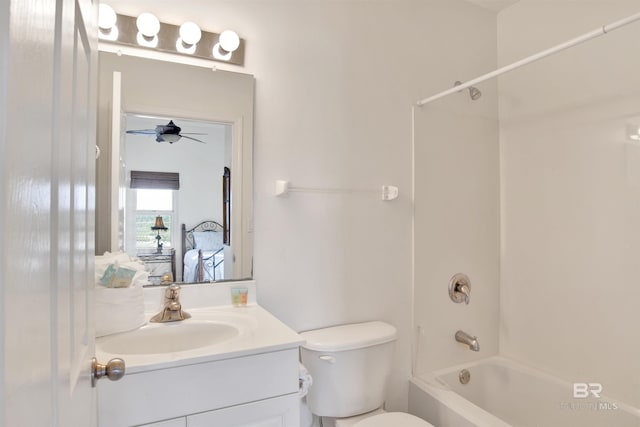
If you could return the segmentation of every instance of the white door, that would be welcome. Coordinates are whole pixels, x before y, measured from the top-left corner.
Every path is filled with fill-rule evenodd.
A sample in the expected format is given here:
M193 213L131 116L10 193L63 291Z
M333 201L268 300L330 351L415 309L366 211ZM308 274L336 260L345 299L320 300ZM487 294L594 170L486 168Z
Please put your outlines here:
M90 305L93 280L95 173L95 103L97 67L96 3L89 0L11 0L0 2L0 194L0 233L2 240L0 247L0 351L0 426L33 426L90 427L96 425L96 398L90 382L90 362L94 349L94 337Z

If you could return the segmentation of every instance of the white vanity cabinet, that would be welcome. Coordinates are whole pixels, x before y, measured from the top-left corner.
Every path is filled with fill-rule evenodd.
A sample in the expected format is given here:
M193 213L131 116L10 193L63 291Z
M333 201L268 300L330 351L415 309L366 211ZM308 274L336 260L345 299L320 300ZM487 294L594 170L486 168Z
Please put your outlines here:
M99 381L97 387L98 427L147 426L152 427L298 427L300 419L299 376L299 346L304 343L304 339L255 302L255 282L230 282L223 284L202 284L181 289L181 302L192 317L179 322L149 323L135 330L98 338L96 342L96 359L107 361L117 357L126 361L125 375L118 381ZM145 288L145 303L149 320L161 308L158 304L166 292L155 288ZM246 306L236 307L230 305L230 289L239 286L249 289L249 301Z
M98 389L98 415L100 427L138 426L169 427L223 427L227 426L264 427L296 427L299 423L298 368L298 345L290 349L156 370L128 373L118 382L100 382Z

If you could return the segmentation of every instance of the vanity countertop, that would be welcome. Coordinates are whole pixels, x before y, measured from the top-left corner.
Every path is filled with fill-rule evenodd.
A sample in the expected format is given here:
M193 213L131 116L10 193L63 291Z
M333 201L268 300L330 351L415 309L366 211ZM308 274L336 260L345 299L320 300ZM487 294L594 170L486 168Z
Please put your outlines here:
M251 301L246 306L236 307L229 305L200 306L193 308L183 304L183 309L190 314L191 318L177 322L159 323L148 322L155 312L147 313L147 323L137 330L101 337L96 340L96 352L98 360L108 360L115 357L121 358L125 361L127 374L131 374L181 366L203 363L289 349L295 348L304 343L304 339L274 316L256 303ZM208 344L198 340L206 340L218 333L220 338ZM211 333L205 328L214 327Z

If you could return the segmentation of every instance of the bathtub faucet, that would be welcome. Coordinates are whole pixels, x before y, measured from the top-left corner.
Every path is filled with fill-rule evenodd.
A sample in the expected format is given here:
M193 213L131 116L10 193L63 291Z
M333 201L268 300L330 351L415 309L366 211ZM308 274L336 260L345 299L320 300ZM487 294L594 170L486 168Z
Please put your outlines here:
M455 340L469 346L469 349L476 352L480 350L479 341L478 343L477 337L470 335L463 331L459 330L455 333Z

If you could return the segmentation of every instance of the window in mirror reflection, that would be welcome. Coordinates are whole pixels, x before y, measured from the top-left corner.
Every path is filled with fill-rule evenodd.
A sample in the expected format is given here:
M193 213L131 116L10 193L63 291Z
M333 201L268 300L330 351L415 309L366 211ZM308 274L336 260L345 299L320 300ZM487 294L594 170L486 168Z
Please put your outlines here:
M152 230L157 216L161 216L167 230L160 230L161 242L165 248L174 246L171 238L174 227L173 221L174 215L174 190L156 189L135 189L135 197L136 205L133 212L135 219L135 246L136 250L141 249L155 248L158 242L156 239L157 231Z

